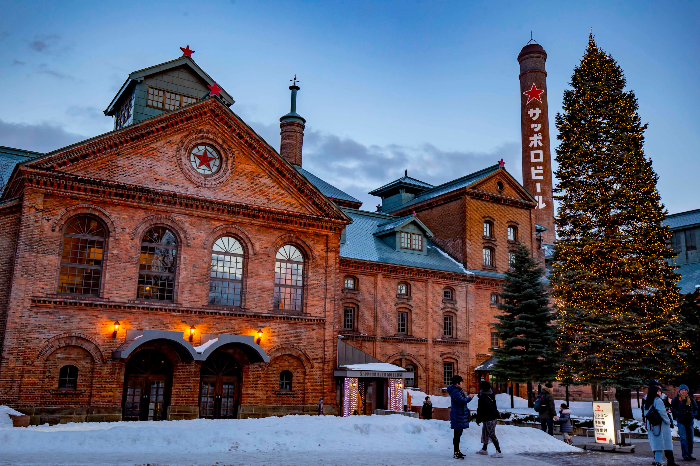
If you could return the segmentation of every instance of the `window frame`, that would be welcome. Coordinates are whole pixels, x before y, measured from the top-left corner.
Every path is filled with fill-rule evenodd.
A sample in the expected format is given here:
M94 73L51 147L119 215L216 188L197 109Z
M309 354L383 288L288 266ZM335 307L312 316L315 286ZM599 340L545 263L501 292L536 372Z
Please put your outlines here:
M197 102L198 98L160 88L153 86L148 86L147 93L147 107L165 111L166 112L174 111ZM151 89L162 93L160 101L160 106L152 105L151 102L157 102L155 98L151 98ZM178 105L173 108L165 108L169 105L172 106L172 104L168 104L168 95L170 94L178 97ZM188 102L184 103L187 98Z
M493 349L497 349L501 348L502 343L498 332L492 329L490 333L490 340L491 338L490 344L490 348ZM495 341L496 345L494 347L494 343Z
M451 379L457 371L456 362L451 360L443 360L443 382L447 388L447 386L451 385ZM451 370L447 371L448 364Z
M495 306L493 305L498 305L498 294L496 293L491 293L490 298L490 305Z
M283 245L276 250L275 257L273 288L273 309L277 311L292 312L303 313L305 308L305 287L307 282L306 278L307 268L307 260L303 249L295 244L289 243ZM298 275L301 280L301 285L290 285L283 283L278 283L277 275L278 273L278 263L292 265L297 265L301 264L301 271ZM283 289L299 290L299 309L287 309L279 306L283 301L281 298ZM285 248L289 246L297 251L302 260L285 259L281 259L276 256Z
M483 236L486 238L494 238L494 222L490 220L484 220L483 225Z
M495 249L491 246L483 246L482 255L483 253L483 267L494 268L495 266ZM488 257L489 259L487 264L487 251L488 253Z
M357 325L357 307L354 305L343 305L343 316L342 327L344 331L352 331L350 332L356 331ZM350 311L351 318L351 322L352 326L348 327L348 311Z
M404 379L404 383L405 387L415 387L416 385L417 373L417 365L416 365L411 362L410 362L405 365L404 369L409 370L409 367L413 368L412 373L413 371L413 377ZM409 386L408 380L412 380Z
M415 251L423 251L423 235L419 233L408 232L404 231L400 231L400 249L410 250Z
M208 305L229 307L230 308L239 309L244 307L245 287L245 280L247 259L244 244L240 239L232 235L225 234L217 238L212 244L210 251L211 257L209 279L209 290L207 300ZM213 276L214 258L215 254L220 256L236 258L240 258L240 279L233 279ZM234 284L239 284L238 305L234 304L225 304L212 302L212 284L215 282ZM241 249L241 253L236 253L225 251L213 251L218 242L226 238L231 239L235 241Z
M683 231L673 231L671 239L671 246L674 252L678 253L682 252L683 248L683 240L685 235Z
M445 287L443 290L443 300L452 301L456 300L455 299L455 290L449 287Z
M137 300L151 301L170 302L174 303L176 299L177 276L178 272L180 247L181 242L179 236L173 228L167 225L157 224L146 229L141 238L137 287ZM166 249L174 251L173 260L171 266L173 272L168 272L145 270L140 269L142 265L149 265L143 263L144 248L150 247L157 249ZM145 283L142 286L141 281L142 276L157 277L172 277L172 289L170 299L160 299L152 295L149 297L144 296L146 289L149 285ZM162 243L156 243L144 241L150 232L157 228L162 228L171 234L175 241L174 245ZM167 296L167 287L165 295Z
M59 264L59 268L57 290L57 294L73 296L87 296L100 297L103 293L103 283L105 271L109 233L105 223L97 217L92 215L79 214L72 217L65 222L61 239L61 258ZM63 251L65 250L67 237L72 238L84 239L87 241L102 241L101 265L100 266L68 262L63 262L64 255ZM62 284L61 283L64 268L71 268L87 270L99 270L99 281L96 293L81 293L65 291L61 291ZM104 237L74 233L67 233L68 228L70 228L72 223L81 219L93 220L99 225L104 233Z
M443 313L443 339L455 339L456 337L455 326L456 316L452 313ZM449 335L448 332L448 320L449 322Z
M77 391L77 386L79 374L79 369L76 365L68 364L63 366L59 369L58 386L57 385L58 390L65 391ZM70 375L71 368L75 370L74 377L71 377ZM72 385L68 384L72 381Z
M358 289L358 279L354 276L348 275L344 277L343 282L344 287L342 288L345 290L353 290L353 291ZM348 280L352 280L352 287L348 287L347 284L348 284Z
M507 233L508 235L508 241L513 242L518 242L518 227L514 225L508 225Z
M282 370L279 375L279 391L289 392L293 391L293 373L289 370ZM288 380L285 378L288 374ZM283 375L285 377L283 380Z
M411 288L409 283L405 282L399 282L397 285L397 296L402 297L410 297L411 293ZM406 288L406 292L401 294L400 290L401 286L405 286Z
M509 270L513 270L514 268L516 252L510 251L508 253L508 264Z
M397 312L397 335L405 336L409 336L411 334L410 321L410 312L406 309L399 309ZM406 318L403 323L404 331L401 331L402 327L402 317Z
M685 250L688 251L693 251L697 250L697 230L698 229L694 228L684 230Z

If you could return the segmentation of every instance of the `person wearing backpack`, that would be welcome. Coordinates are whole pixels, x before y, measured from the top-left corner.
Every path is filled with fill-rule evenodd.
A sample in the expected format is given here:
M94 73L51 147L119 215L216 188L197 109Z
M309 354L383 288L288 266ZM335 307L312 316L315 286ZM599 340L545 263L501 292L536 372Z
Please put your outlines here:
M481 440L483 445L482 450L476 452L477 454L488 455L487 449L489 441L492 441L496 449L497 453L491 456L498 458L503 457L498 440L495 433L497 422L500 416L497 406L495 395L489 382L483 381L480 385L476 417L476 421L477 425L483 422Z
M451 385L446 389L451 398L450 417L450 426L454 431L453 440L454 454L453 458L458 459L464 459L465 455L460 450L460 441L463 429L469 428L470 412L467 405L474 398L465 394L461 385L463 378L458 375L454 375L451 379Z
M543 388L541 393L535 403L535 409L538 413L541 424L542 431L547 432L549 435L553 436L554 417L556 417L556 411L553 394L553 385L548 382Z
M670 424L671 420L666 411L666 407L660 397L661 391L660 387L650 384L644 406L644 411L646 422L646 426L648 433L648 438L651 448L654 453L654 461L653 466L662 466L662 461L665 453L667 460L667 466L678 466L673 457L673 447Z
M680 439L683 460L690 461L696 460L692 455L693 451L694 423L694 419L698 414L698 407L693 397L689 395L689 389L687 385L681 383L677 394L673 399L671 403L671 407L673 415L678 425L678 432Z

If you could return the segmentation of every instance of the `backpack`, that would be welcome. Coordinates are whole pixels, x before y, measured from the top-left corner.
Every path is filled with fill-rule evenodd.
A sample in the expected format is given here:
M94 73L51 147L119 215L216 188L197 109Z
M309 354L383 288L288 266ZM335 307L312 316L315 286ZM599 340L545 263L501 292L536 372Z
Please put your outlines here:
M540 394L542 395L538 395L535 401L534 405L534 409L536 412L541 413L547 410L548 408L547 404L545 402L545 394Z
M649 410L646 414L646 419L650 424L652 426L658 426L662 424L662 418L657 409L652 405Z

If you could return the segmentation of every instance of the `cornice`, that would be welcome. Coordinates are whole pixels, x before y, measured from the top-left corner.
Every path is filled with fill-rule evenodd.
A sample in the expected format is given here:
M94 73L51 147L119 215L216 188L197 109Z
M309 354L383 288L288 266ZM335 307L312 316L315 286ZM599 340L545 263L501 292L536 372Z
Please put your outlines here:
M347 333L343 333L338 335L344 340L348 340L369 341L374 341L378 338L374 335L357 334Z
M469 343L465 340L451 339L434 339L431 341L435 344L456 345L466 345Z
M423 344L428 342L428 338L423 338L407 336L382 336L380 341L396 342L415 343L419 343Z
M103 202L154 207L183 209L187 211L197 211L212 215L234 216L292 225L305 228L312 228L336 232L340 232L346 223L341 220L288 211L210 199L181 193L166 191L78 176L60 172L48 172L21 166L15 180L23 179L25 185L46 192L62 195L69 193L71 197L89 199L95 202Z
M177 313L203 315L215 315L225 317L247 317L265 320L272 320L291 321L311 323L324 323L326 319L322 317L269 313L258 313L232 309L228 310L211 308L194 308L175 305L158 305L151 303L114 302L102 300L86 300L70 297L60 298L48 297L31 297L31 307L35 308L46 306L64 306L78 308L98 308L114 310L137 311L149 311L169 313Z

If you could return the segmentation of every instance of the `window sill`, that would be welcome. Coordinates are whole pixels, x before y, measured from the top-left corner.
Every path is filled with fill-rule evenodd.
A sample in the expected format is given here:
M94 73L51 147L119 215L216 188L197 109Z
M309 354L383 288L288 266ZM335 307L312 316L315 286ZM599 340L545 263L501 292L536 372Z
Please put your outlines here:
M517 240L510 240L509 238L508 243L510 245L518 245L521 243Z
M482 270L487 271L497 271L496 267L494 266L490 266L484 265L483 267L482 265Z
M345 293L358 294L359 292L359 290L352 288L344 288L341 290Z
M454 305L456 304L456 300L455 299L451 299L443 298L442 302L445 304L450 304Z
M410 301L413 298L409 295L403 294L397 294L396 297L397 299L402 300Z
M276 390L275 389L274 394L278 396L282 396L297 395L298 393L297 391L291 390Z
M153 299L141 298L137 298L133 300L128 301L130 302L137 303L153 303L160 306L164 305L177 306L177 304L172 300L161 300Z
M482 236L482 239L488 241L496 241L496 238L491 236Z
M52 395L81 395L85 393L81 390L73 389L58 389L50 391Z

